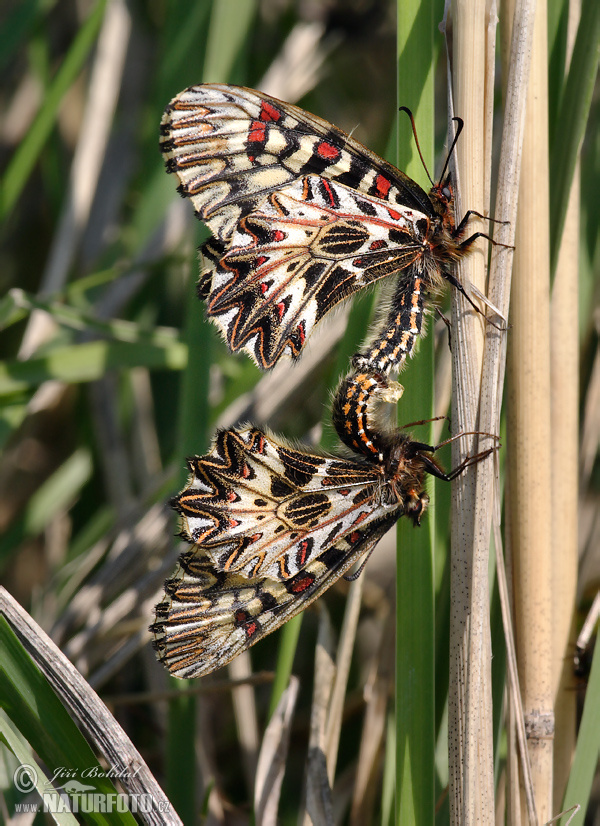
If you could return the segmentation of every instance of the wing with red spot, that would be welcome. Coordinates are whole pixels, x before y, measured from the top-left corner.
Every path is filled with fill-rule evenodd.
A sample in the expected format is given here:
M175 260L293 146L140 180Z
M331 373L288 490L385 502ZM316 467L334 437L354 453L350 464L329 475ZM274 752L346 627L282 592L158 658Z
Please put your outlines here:
M307 176L268 196L261 206L240 221L226 250L219 242L209 242L203 250L208 269L204 272L201 290L207 301L207 314L216 323L232 352L245 351L264 369L272 367L283 354L296 358L313 328L328 311L341 301L379 280L413 266L424 252L419 222L429 223L424 215L404 207L397 207L314 175Z
M315 324L338 302L386 275L397 273L414 263L427 247L422 241L436 215L431 199L415 182L328 122L291 105L249 89L218 84L209 84L187 88L168 105L161 126L161 146L169 170L177 175L181 194L190 198L198 215L216 236L203 250L206 267L199 285L199 295L207 301L208 316L216 323L232 351L246 351L263 370L272 367L283 353L296 359Z
M430 198L415 182L332 124L295 106L251 89L223 84L207 84L189 87L174 98L166 108L161 124L161 147L169 170L178 176L181 194L190 198L198 215L220 241L228 241L241 218L253 211L266 197L304 175L313 174L335 181L363 193L434 216Z
M223 666L240 653L305 609L360 559L371 551L380 538L396 522L397 514L391 513L353 532L330 547L328 551L310 562L294 576L286 580L272 579L260 577L249 579L239 574L221 570L198 548L183 554L173 577L165 583L165 598L157 605L155 622L151 627L158 658L176 677L185 678L199 677Z

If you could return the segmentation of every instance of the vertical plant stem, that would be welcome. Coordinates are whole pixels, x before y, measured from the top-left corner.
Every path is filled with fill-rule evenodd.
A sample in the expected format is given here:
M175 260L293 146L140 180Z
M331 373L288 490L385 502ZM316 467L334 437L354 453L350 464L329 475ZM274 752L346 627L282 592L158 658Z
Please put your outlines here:
M418 531L400 521L398 528L396 655L396 824L431 824L434 816L435 700L434 685L435 681L433 541L433 512L430 513ZM433 70L434 62L432 10L430 4L400 0L397 4L398 28L398 101L413 111L424 159L433 170ZM429 335L421 343L420 351L402 378L406 390L399 407L400 424L433 416L433 336ZM399 140L398 165L412 177L427 186L408 123L403 114L399 122L398 135Z
M210 356L210 333L207 322L203 318L203 308L196 295L196 256L195 251L190 257L186 323L186 338L189 353L187 370L183 373L180 409L179 435L176 456L181 457L180 488L185 482L186 473L183 457L202 453L208 447L208 428L209 410L208 399ZM195 821L197 807L196 793L197 785L195 747L196 700L192 695L185 695L169 702L169 721L167 741L167 793L176 810L186 824ZM170 679L170 683L177 689L184 690L190 686L190 681Z
M546 822L552 815L552 747L554 732L552 659L552 566L549 558L551 553L550 406L550 327L549 286L550 282L549 233L547 24L545 3L539 1L536 6L531 71L528 93L511 299L511 331L508 354L508 434L510 454L509 473L510 540L513 557L515 626L518 664L532 772L532 779L539 821ZM527 815L522 802L522 817ZM527 491L526 506L522 499Z
M488 572L490 521L487 512L476 508L476 484L479 471L491 473L492 461L488 460L462 474L453 486L452 555L450 629L449 742L450 809L452 824L494 823L494 780ZM458 221L468 208L489 213L489 205L484 199L487 192L491 159L484 153L490 150L489 136L491 117L485 80L488 75L488 19L484 4L471 0L462 0L454 5L453 79L456 113L464 119L465 127L457 146L456 215ZM456 432L478 430L478 402L480 394L484 328L482 316L474 312L459 294L454 294L452 328L454 380L452 418ZM458 268L458 276L462 284L485 290L485 246L479 246ZM453 448L453 465L457 465L466 454L477 454L477 437L468 437L456 442Z
M579 162L577 164L569 199L563 234L559 250L551 301L551 330L561 331L560 335L552 335L550 341L551 373L551 417L552 544L554 644L555 741L553 783L553 811L559 812L569 775L576 739L576 693L571 689L573 677L571 655L576 643L575 616L578 563L578 428L579 372L578 266L580 235L580 207ZM567 38L567 68L572 54L580 11L580 3L570 2Z

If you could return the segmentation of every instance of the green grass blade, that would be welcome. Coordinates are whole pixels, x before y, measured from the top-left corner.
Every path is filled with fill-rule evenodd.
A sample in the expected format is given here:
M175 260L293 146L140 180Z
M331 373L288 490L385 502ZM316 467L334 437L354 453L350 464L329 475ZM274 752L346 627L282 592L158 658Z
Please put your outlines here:
M0 696L3 709L51 772L61 767L85 784L85 777L81 778L80 774L85 768L95 774L93 781L95 792L105 795L116 795L115 787L102 770L91 748L43 676L24 650L5 618L0 616L0 644L3 653L0 659ZM98 812L88 812L87 821L91 823L106 824L106 815ZM128 812L118 814L113 823L135 824L135 818Z
M0 69L4 70L10 62L27 33L34 26L41 0L25 0L15 5L0 29Z
M15 361L0 362L0 396L19 393L38 386L45 381L54 379L74 383L94 381L105 375L108 370L144 366L158 370L181 370L185 365L187 357L187 347L181 342L174 342L169 346L162 346L142 341L134 343L97 341L82 344L57 347L46 355L26 361Z
M600 34L600 4L594 0L588 0L582 7L581 17L568 76L565 85L550 154L550 168L552 176L552 186L550 190L550 207L551 273L555 269L577 157L588 119L598 69Z
M300 613L287 622L283 627L279 635L279 642L276 671L269 703L269 719L275 710L283 692L288 685L291 674L299 636L302 625L303 613Z
M99 0L74 39L62 64L45 95L43 104L28 133L15 153L5 173L0 202L0 219L5 219L14 206L48 138L56 120L58 109L66 93L78 75L95 42L103 18L106 0Z
M248 32L256 11L257 5L256 0L246 0L242 4L237 0L221 0L213 3L206 53L203 76L203 82L225 82L225 78L230 78L235 65L247 42Z
M563 803L563 811L568 810L578 802L582 807L571 822L571 826L581 826L584 822L593 782L600 756L600 644L595 647L582 717L580 724L575 754ZM563 816L560 822L560 826L567 826L568 816Z
M396 823L405 826L432 823L434 819L435 761L435 663L434 630L433 513L429 512L419 530L402 520L398 524L396 612ZM434 140L433 49L433 15L431 5L411 0L397 3L398 34L397 47L398 103L410 107L415 117L421 147L427 164L433 169ZM399 424L433 416L433 339L431 335L422 340L419 352L401 378L405 393L398 406ZM416 153L409 122L403 112L398 123L398 166L423 184L424 171ZM419 438L428 441L428 433L419 432Z
M92 475L92 460L90 452L84 448L79 448L46 480L30 498L22 515L16 519L0 539L0 571L14 550L19 548L24 539L39 535L57 512L68 508Z
M0 708L0 739L4 741L10 750L17 759L20 765L15 769L12 780L16 778L26 789L31 791L35 788L41 800L48 790L45 781L45 773L36 760L33 751L21 733L5 712ZM61 826L77 826L77 821L73 814L66 812L57 812L52 815L55 822ZM5 794L4 802L9 812L13 814L12 808Z

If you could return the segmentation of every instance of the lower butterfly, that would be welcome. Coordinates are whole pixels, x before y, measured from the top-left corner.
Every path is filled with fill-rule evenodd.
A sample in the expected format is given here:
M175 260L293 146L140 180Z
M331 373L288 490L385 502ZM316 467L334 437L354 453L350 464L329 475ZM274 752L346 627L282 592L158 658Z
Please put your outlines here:
M172 501L181 518L181 536L193 545L181 556L174 576L165 583L165 598L156 608L156 620L152 627L158 657L175 677L198 677L219 668L304 609L361 559L366 558L383 534L404 515L418 526L429 501L425 488L426 473L448 480L491 451L465 461L455 472L446 475L432 457L437 448L413 441L402 432L389 436L382 461L374 462L305 452L257 428L220 430L208 455L189 460L190 477L188 486Z

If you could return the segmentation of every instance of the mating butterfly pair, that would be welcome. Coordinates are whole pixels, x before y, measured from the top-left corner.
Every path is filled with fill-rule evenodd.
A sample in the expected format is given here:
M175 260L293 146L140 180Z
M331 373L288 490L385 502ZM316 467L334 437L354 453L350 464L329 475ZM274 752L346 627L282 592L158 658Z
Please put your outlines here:
M384 433L373 422L373 408L383 401L397 400L403 388L388 379L389 371L401 368L421 333L425 298L447 281L462 289L450 273L452 264L467 252L476 235L463 240L468 215L455 227L451 187L444 175L428 194L411 179L334 126L298 108L249 89L218 84L187 88L168 105L161 126L161 144L168 170L178 175L180 193L191 199L197 215L215 235L202 249L206 266L197 289L232 352L246 351L263 370L272 367L283 354L298 358L315 324L339 302L387 275L398 280L389 312L365 353L357 355L333 402L333 421L341 440L359 456L347 459L295 449L270 434L251 427L220 431L208 455L190 460L190 482L172 503L181 516L182 536L193 545L165 585L165 598L157 607L153 629L158 657L176 677L200 676L219 667L304 608L373 548L382 535L404 514L417 524L429 501L423 485L427 473L446 479L454 478L471 460L446 476L431 456L436 448L416 442L401 432Z

